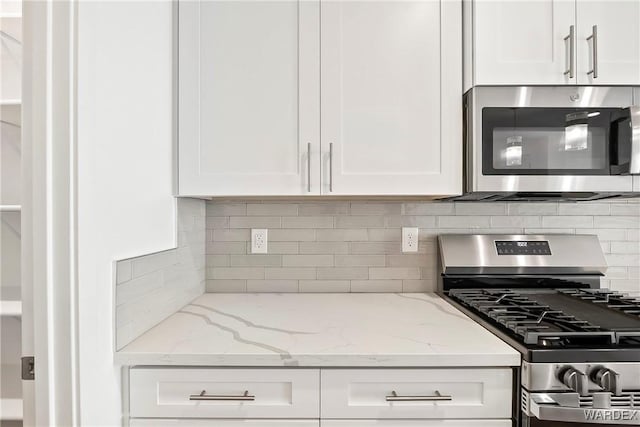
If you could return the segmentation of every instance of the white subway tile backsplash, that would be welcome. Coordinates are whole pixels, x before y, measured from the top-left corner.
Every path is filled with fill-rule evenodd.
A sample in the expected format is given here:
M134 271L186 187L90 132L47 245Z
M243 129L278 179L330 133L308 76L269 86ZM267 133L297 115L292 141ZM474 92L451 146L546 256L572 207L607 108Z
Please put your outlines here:
M320 293L334 292L339 293L346 293L350 292L350 280L299 280L299 292Z
M561 215L609 215L611 211L610 204L606 203L592 203L588 202L582 203L577 202L575 203L562 203L558 205L558 214Z
M507 208L505 203L496 202L494 203L468 202L460 202L455 204L455 215L507 215Z
M332 216L341 215L348 215L350 206L349 202L324 202L322 203L304 203L299 205L299 216L319 216L328 215Z
M250 255L230 255L230 267L256 267L260 266L265 267L278 267L282 266L282 255L273 255L254 254Z
M437 286L435 281L427 279L420 280L402 280L402 292L408 293L427 292L433 292L437 291Z
M261 202L207 201L207 291L222 292L251 290L289 292L414 292L435 291L437 284L437 235L450 233L541 234L597 234L611 264L604 284L627 285L640 274L640 202L617 200L585 203L537 202L502 203L329 201ZM251 255L248 231L250 227L269 228L269 253L265 256ZM401 252L401 230L402 226L417 226L420 232L419 254L405 254ZM214 276L216 270L220 270L220 276Z
M329 216L319 216L315 217L311 216L307 216L303 217L282 217L282 228L307 228L316 229L329 228L333 228L334 222L333 217Z
M403 203L403 215L425 216L446 215L453 215L455 212L455 203L441 203L423 202L421 203Z
M298 280L247 280L247 292L280 292L287 293L298 292Z
M246 205L246 216L292 216L298 215L298 204L273 204L269 203L259 204L251 203Z
M349 246L348 242L300 242L299 247L299 254L347 254L349 250Z
M472 216L442 216L438 217L438 227L447 228L460 228L464 229L475 228L483 228L487 229L491 227L491 216Z
M624 216L635 216L636 218L640 217L640 204L636 203L631 203L623 204L611 203L611 215Z
M401 241L402 234L401 227L393 227L395 228L372 229L368 229L368 241L377 241L388 242Z
M351 242L350 245L350 249L352 254L390 254L399 253L401 249L401 242Z
M372 279L421 279L421 268L399 267L390 267L380 268L374 267L369 269L369 277Z
M594 224L596 228L612 228L635 229L640 229L640 218L631 216L603 216L601 217L594 217Z
M351 204L351 215L357 216L358 215L373 215L377 216L394 215L400 215L402 211L402 206L397 203L363 203L355 202Z
M283 255L283 267L319 267L334 266L334 255Z
M402 292L403 280L355 280L351 282L351 292Z
M384 227L384 216L339 216L335 218L335 228L380 228Z
M384 223L387 228L391 227L395 228L400 227L411 227L428 228L432 228L436 226L436 217L420 216L389 216L385 218Z
M305 279L316 279L317 275L317 271L316 268L302 267L287 267L283 268L265 268L265 279L270 280L281 280L296 279L300 280Z
M336 255L335 259L335 263L336 267L357 267L380 266L385 266L385 255Z
M268 237L269 243L274 242L292 242L311 241L315 241L316 237L317 231L312 229L275 229L273 230L269 230Z
M365 241L369 240L368 232L366 228L359 229L341 229L321 230L317 230L316 237L318 241L337 241L354 242Z
M121 348L201 294L205 291L205 249L206 226L205 212L229 211L228 207L218 208L207 208L204 201L195 199L181 198L177 202L177 223L178 247L173 249L116 262L115 292L116 308L116 347ZM223 253L209 255L212 269L221 264L227 265L229 248L225 247ZM211 224L223 229L227 222L216 219ZM217 243L211 242L211 249L221 249Z
M318 268L317 273L317 278L321 280L365 280L369 278L369 269L366 267L334 267L332 268Z
M220 255L212 254L206 256L206 265L212 267L228 267L230 264L230 255Z
M236 217L230 217L229 227L232 228L277 228L281 228L281 217L269 216L247 216L245 217L240 216Z
M269 241L268 246L268 252L271 254L299 254L299 242L279 242ZM247 252L250 253L250 242L247 243L248 247Z
M210 241L229 242L242 242L250 240L250 229L214 229L210 234Z
M243 293L247 291L246 288L246 280L226 280L224 279L216 280L206 279L206 292L213 292L230 293L239 292Z
M244 267L240 268L224 267L218 267L216 268L207 268L207 273L206 278L209 279L264 279L265 275L265 272L264 268L256 267Z
M118 263L116 277L116 284L120 284L131 279L132 277L132 265L131 260L123 260Z
M217 216L242 216L246 215L247 209L246 203L218 203L212 202L206 204L206 217Z
M226 242L210 241L206 243L206 254L243 254L247 253L247 246L246 242Z
M520 202L516 202L514 203L509 203L507 210L509 215L558 215L558 203L554 203Z
M491 216L491 226L492 228L509 227L532 228L542 227L542 221L540 216L532 216L521 215L517 216Z

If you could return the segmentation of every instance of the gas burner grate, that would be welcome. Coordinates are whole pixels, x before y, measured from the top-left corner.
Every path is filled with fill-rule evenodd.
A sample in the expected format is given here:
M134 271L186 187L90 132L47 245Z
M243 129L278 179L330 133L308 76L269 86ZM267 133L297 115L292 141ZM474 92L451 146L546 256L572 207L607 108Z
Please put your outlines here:
M615 291L599 289L566 289L564 290L560 290L561 293L583 300L589 301L595 304L603 305L608 308L622 312L629 315L640 317L640 299L628 296Z
M616 292L575 289L549 290L475 289L452 289L449 294L464 305L476 311L515 334L526 344L560 348L573 346L604 345L608 346L621 344L640 345L640 333L637 329L633 331L613 331L582 316L552 307L556 301L554 296L563 295L597 305L633 315L640 310L640 302Z

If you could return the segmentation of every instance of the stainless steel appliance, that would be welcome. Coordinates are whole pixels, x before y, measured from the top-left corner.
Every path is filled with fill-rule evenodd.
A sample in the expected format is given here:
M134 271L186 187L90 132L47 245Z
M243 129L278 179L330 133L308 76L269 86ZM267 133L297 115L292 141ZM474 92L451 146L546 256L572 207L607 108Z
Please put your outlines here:
M640 89L631 87L577 86L559 86L555 87L475 87L465 94L465 194L457 200L591 200L610 197L637 195L640 191L640 179L633 176L640 174Z
M444 297L457 307L517 350L522 353L522 364L516 376L515 393L518 400L514 406L514 424L524 427L610 425L640 425L640 300L600 288L600 279L607 268L597 236L566 235L444 235L439 238L441 278L440 287Z

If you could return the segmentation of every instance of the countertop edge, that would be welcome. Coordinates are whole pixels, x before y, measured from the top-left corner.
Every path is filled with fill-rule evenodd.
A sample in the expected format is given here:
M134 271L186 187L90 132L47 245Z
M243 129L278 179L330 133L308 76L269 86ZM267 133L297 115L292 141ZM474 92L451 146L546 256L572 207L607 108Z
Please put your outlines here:
M307 368L340 368L344 367L365 368L436 368L453 367L457 368L474 367L519 367L521 362L520 354L514 350L514 354L474 354L402 356L392 355L333 356L311 355L294 356L283 360L279 355L269 356L244 355L182 354L178 355L117 352L114 356L114 360L117 365L128 366L195 366L218 367L284 367Z

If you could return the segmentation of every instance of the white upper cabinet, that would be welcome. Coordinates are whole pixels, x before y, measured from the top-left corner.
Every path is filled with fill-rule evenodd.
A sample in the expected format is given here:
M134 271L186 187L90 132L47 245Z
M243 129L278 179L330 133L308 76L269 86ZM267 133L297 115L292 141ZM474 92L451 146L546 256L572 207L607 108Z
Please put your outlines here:
M179 1L179 103L178 108L179 128L179 194L197 196L276 195L297 195L318 192L319 160L319 3L312 1L279 0L275 1L238 0L234 1Z
M575 23L575 0L530 0L526 1L484 0L473 0L465 3L465 53L470 57L466 63L467 71L467 89L472 85L555 85L575 83L575 74L571 77L569 72L571 57L571 42L570 32Z
M578 84L585 85L640 85L640 0L601 0L597 1L589 0L577 0L577 43L578 65Z
M322 137L321 146L323 159L322 178L322 193L341 195L384 195L457 194L461 192L461 80L461 3L448 1L375 1L323 1L321 8L321 73Z
M179 63L178 142L179 195L190 196L392 195L459 195L462 189L461 80L462 19L461 0L424 0L264 1L243 0L237 1L179 1Z
M640 0L465 0L464 8L465 34L465 91L474 85L596 85L629 85L640 84Z

